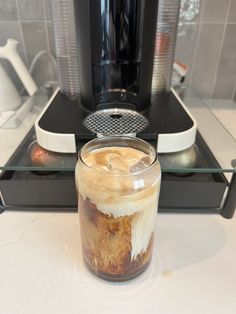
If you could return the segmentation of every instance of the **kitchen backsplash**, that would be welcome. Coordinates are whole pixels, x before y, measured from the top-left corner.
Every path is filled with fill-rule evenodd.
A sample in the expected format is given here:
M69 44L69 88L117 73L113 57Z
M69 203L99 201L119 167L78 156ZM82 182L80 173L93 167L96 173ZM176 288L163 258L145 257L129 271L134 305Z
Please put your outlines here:
M18 49L21 56L28 68L30 67L35 56L41 51L46 51L55 54L55 49L52 30L51 13L50 0L0 0L0 45L5 45L7 38L13 38L19 41ZM4 65L19 90L21 85L16 74L6 60ZM51 71L50 67L43 67L43 71ZM46 77L52 77L52 73L44 75Z
M187 77L186 83L194 88L201 97L212 98L236 99L236 91L235 93L236 82L236 0L182 0L182 7L176 51L176 59L189 65L189 71ZM7 37L16 38L19 42L19 50L22 57L28 67L30 67L32 61L39 51L46 50L55 56L55 48L54 43L51 17L50 0L0 0L0 45L5 44ZM20 84L16 75L9 65L5 61L5 65L8 69L12 78L20 89ZM49 71L44 67L38 67L45 71Z
M179 32L177 41L176 58L189 65L189 71L187 79L187 84L193 87L196 92L203 97L208 98L230 99L234 98L236 101L236 0L201 0L201 7L198 17L191 21L186 21L183 25L179 24ZM191 2L194 4L200 0L183 0L183 2Z

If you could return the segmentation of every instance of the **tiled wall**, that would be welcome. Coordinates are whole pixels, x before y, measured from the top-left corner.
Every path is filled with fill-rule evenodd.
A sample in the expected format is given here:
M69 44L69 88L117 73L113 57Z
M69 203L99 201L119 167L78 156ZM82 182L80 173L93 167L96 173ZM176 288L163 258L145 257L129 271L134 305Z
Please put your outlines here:
M212 97L230 99L236 96L236 0L201 0L201 10L199 15L192 22L186 22L179 33L176 50L176 58L190 66L187 82L202 96L208 98ZM0 45L5 44L6 39L10 37L17 39L20 42L19 47L19 51L28 68L37 53L42 50L46 50L55 55L55 50L53 38L50 5L50 0L0 0ZM17 86L20 87L19 81L16 75L9 65L4 63Z
M33 59L39 51L45 50L54 54L55 51L52 32L51 13L50 0L0 0L0 45L4 45L7 38L14 38L19 41L18 51L29 69L29 67ZM20 84L17 76L7 62L3 63L16 85L20 88Z
M176 57L191 65L187 83L195 89L202 97L211 98L216 98L229 99L236 98L236 0L202 0L200 14L197 20L192 23L185 25L186 33L186 37L180 36L178 37Z

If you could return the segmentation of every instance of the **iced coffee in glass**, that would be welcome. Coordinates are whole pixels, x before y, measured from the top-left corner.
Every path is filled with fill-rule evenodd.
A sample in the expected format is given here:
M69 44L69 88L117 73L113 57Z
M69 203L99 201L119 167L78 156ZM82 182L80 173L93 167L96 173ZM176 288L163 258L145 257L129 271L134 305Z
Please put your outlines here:
M103 137L91 141L82 147L76 168L76 181L78 193L78 205L83 255L86 266L96 275L105 279L113 281L122 281L131 279L142 273L148 266L151 260L160 186L161 172L155 149L146 142L140 139L129 137Z

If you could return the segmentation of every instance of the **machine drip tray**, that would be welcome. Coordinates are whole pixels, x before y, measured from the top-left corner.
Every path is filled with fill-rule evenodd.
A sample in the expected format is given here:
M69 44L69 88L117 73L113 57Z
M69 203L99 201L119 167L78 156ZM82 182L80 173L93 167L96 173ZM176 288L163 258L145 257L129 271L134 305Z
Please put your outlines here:
M151 141L156 139L158 133L158 153L166 153L184 150L194 144L197 125L195 120L188 111L176 92L172 90L169 92L153 96L150 101L150 105L146 109L141 112L129 109L126 104L117 103L111 104L104 104L92 112L87 111L80 105L77 100L72 101L58 90L56 90L43 111L35 123L35 128L37 140L40 146L51 151L72 153L76 152L77 143L82 140L88 141L100 135L128 135L132 134L147 141Z
M77 201L74 176L74 171L61 171L34 172L29 170L12 171L6 170L1 174L0 181L0 188L2 196L2 202L1 206L2 210L18 210L55 211L72 212L77 211ZM173 173L163 173L159 205L159 211L164 212L216 212L220 213L222 201L228 182L222 173L202 173L191 173L186 176L178 176ZM199 133L198 132L196 142L199 152L198 168L207 164L209 169L219 167L214 157ZM29 145L34 139L34 131L32 130L28 135L7 165L16 164L26 164L27 160L27 149ZM76 159L74 154L72 162L75 166Z

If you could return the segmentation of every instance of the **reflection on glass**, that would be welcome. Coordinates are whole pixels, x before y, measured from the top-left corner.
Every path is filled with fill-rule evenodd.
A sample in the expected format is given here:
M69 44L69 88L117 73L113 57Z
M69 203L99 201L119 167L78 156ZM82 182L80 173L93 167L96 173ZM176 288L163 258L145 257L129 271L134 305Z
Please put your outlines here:
M96 102L108 102L113 100L128 101L136 103L140 76L140 61L142 33L143 13L143 6L144 0L91 0L91 24L92 50L92 63L94 80L93 85Z

